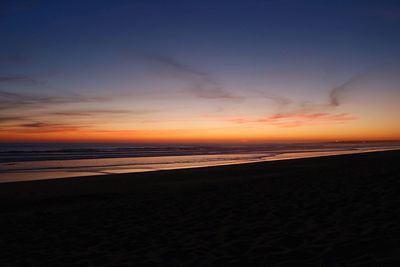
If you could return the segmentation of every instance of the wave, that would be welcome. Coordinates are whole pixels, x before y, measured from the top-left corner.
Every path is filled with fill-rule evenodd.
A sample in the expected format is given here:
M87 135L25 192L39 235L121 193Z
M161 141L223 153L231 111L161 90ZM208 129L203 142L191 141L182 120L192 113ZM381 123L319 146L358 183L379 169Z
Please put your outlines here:
M329 143L317 144L280 144L220 146L216 145L210 146L190 146L186 145L178 146L168 146L162 145L158 146L112 145L97 145L91 144L86 146L70 144L66 145L40 145L17 147L9 145L0 147L0 182L31 180L116 173L136 172L158 170L211 166L241 163L271 160L277 160L306 157L353 153L360 151L368 151L400 148L400 143L347 143L343 144Z
M233 154L266 153L300 152L315 151L320 151L353 150L369 148L381 148L391 146L400 146L400 143L388 142L327 142L325 143L282 143L251 145L158 145L116 144L50 144L46 143L32 144L0 144L0 163L6 163L32 161L59 160L94 159L109 158L153 157L159 156L176 156L199 155L218 155Z

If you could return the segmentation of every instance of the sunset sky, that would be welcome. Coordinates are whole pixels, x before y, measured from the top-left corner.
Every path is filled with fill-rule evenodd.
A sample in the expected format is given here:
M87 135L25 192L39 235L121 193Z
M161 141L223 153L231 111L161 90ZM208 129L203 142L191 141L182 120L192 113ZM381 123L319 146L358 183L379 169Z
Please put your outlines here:
M0 2L0 142L31 141L203 142L249 142L367 140L400 140L400 1L340 1L273 0L257 1L152 1L16 1Z

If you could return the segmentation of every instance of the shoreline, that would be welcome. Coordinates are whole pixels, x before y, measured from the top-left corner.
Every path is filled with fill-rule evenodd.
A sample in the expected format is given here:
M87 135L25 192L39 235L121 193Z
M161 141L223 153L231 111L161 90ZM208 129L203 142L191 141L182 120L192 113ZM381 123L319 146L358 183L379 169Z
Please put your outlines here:
M233 265L272 266L398 266L400 262L400 198L398 193L400 186L400 150L330 156L175 170L8 183L0 183L0 266L11 266L210 266Z
M136 158L122 158L86 159L85 161L92 161L94 162L112 160L119 161L134 160L130 163L126 163L113 165L84 166L77 166L73 164L76 162L81 162L81 160L55 161L49 161L56 164L65 164L65 162L72 164L71 167L56 167L8 170L0 172L0 184L12 182L20 182L42 180L65 179L94 176L98 176L135 173L152 172L157 171L213 167L229 165L246 164L260 162L278 161L283 160L293 159L312 158L326 156L344 155L386 151L400 150L397 146L390 148L374 148L361 150L357 149L349 150L331 150L282 152L267 156L263 153L259 154L253 154L249 153L245 154L228 154L206 155L193 155L196 157L207 157L212 156L224 158L228 157L222 160L212 161L173 164L161 163L157 165L140 165L140 163L133 163ZM239 158L228 158L233 155ZM184 157L194 157L193 156L181 156ZM163 157L152 157L154 158L165 158ZM14 166L20 162L9 166ZM170 156L164 156L167 158Z
M106 193L124 193L133 188L125 187L125 185L132 186L139 184L146 184L144 180L149 178L149 181L164 179L159 177L167 177L182 176L195 176L199 174L211 172L211 175L222 173L225 177L224 171L230 172L237 170L239 171L263 168L267 169L279 166L289 166L297 164L303 164L303 162L322 161L326 160L331 161L340 160L346 158L349 160L359 157L367 157L370 155L376 155L382 153L400 153L400 149L391 149L387 150L371 151L366 152L339 154L337 155L329 155L315 156L300 158L290 158L275 160L263 160L251 162L207 166L183 168L159 170L141 172L119 173L114 174L92 175L57 178L4 182L0 182L0 200L9 195L12 190L21 188L22 191L40 189L41 186L50 187L44 192L53 196L57 196L57 191L63 195L101 194ZM190 183L191 178L186 178L184 183ZM75 189L81 188L73 193L71 187ZM95 186L90 189L90 185ZM40 195L37 192L36 197Z

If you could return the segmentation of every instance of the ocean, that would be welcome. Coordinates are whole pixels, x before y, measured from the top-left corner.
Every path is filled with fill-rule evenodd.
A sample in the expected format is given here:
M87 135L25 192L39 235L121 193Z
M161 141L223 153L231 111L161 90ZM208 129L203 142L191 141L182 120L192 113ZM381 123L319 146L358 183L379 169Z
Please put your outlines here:
M81 143L0 143L0 182L7 182L98 175L121 173L150 171L209 166L298 158L355 153L359 152L400 149L400 142L327 142L323 143L283 143L240 145L197 145L177 144L173 145L157 144L135 144Z

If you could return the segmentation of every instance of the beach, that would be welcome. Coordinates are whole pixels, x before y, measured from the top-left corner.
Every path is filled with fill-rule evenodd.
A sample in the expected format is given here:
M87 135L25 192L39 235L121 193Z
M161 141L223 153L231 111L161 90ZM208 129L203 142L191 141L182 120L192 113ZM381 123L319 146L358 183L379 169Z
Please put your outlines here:
M400 266L400 150L229 165L221 166L72 178L6 183L0 183L0 266L222 266L226 265L251 266Z
M10 144L0 143L0 183L35 180L101 175L192 168L278 160L322 156L400 149L400 142L376 142L332 142L298 143L280 143L228 145L215 144L209 145L199 145L136 144L92 143L64 144L44 143Z

